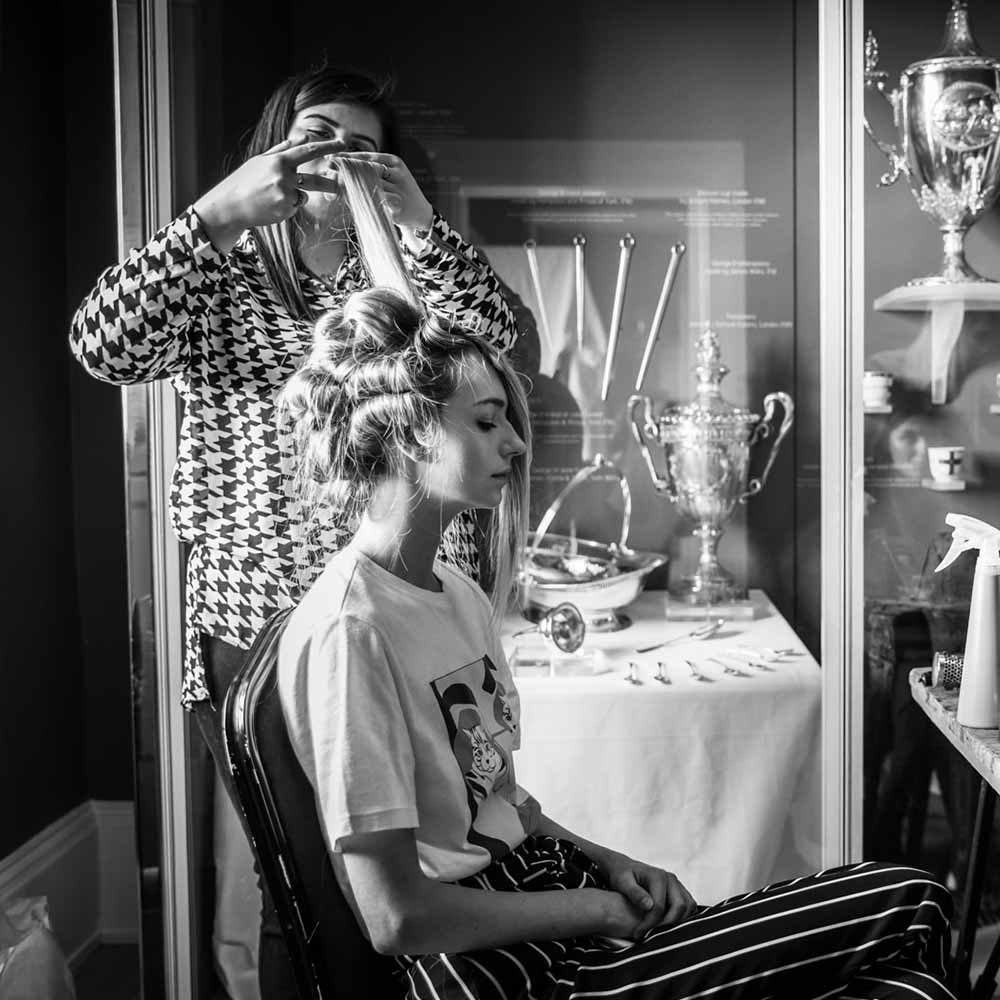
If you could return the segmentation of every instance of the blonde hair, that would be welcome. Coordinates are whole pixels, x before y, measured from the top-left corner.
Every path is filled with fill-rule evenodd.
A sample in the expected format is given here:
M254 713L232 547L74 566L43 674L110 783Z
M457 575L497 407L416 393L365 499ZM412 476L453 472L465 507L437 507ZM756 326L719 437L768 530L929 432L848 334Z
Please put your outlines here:
M306 524L332 507L350 519L360 515L368 506L379 483L401 469L404 453L431 454L443 436L442 411L459 387L471 357L480 357L496 371L508 400L507 417L516 433L531 447L527 400L519 377L506 359L484 341L432 315L427 315L392 289L375 288L351 294L342 307L326 313L315 325L313 347L278 399L282 415L291 424L296 456L296 490ZM510 477L499 506L491 511L487 532L487 556L493 579L491 601L497 618L507 609L527 531L527 488L530 457L527 451L513 457Z
M369 284L391 289L415 306L418 300L402 258L397 234L377 194L381 172L381 165L343 157L336 162L343 193L353 221L353 232L348 234L354 240ZM278 296L293 315L312 319L316 318L306 301L300 278L301 264L294 229L287 221L256 229L256 237L262 250L262 260L277 262L278 266L266 267L268 276Z

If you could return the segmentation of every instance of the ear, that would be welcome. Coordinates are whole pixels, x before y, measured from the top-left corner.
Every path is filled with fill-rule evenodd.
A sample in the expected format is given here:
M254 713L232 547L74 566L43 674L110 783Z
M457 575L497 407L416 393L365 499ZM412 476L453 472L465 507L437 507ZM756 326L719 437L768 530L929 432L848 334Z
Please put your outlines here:
M399 445L399 451L401 458L401 471L408 476L415 478L423 468L435 460L437 456L436 448L430 445L412 442Z

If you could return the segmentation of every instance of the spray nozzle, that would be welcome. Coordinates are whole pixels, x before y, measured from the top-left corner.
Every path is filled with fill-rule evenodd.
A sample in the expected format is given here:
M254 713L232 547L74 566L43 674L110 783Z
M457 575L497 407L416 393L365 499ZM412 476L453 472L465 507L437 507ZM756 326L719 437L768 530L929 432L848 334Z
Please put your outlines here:
M945 522L953 527L952 545L934 572L939 572L951 565L963 551L970 549L980 550L980 561L1000 565L1000 529L971 516L952 513L947 513Z

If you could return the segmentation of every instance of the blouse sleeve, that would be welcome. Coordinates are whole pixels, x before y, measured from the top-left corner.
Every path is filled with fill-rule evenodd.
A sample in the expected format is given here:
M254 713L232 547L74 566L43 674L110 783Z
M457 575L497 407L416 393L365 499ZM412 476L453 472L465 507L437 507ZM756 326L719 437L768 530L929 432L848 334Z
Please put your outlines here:
M420 253L416 254L404 246L403 253L413 280L426 307L436 314L464 328L479 334L501 351L507 353L517 340L517 327L512 311L505 298L497 275L481 253L469 243L439 215L435 214L429 234Z
M413 750L399 695L381 637L367 622L351 617L339 617L317 630L294 659L280 662L279 685L291 742L315 789L328 844L337 851L339 840L349 835L418 826Z
M71 320L70 347L75 357L92 376L107 382L125 384L148 381L182 373L190 363L189 329L197 316L210 307L225 274L225 257L212 243L194 209L190 208L158 231L146 245L131 252L125 261L104 271Z

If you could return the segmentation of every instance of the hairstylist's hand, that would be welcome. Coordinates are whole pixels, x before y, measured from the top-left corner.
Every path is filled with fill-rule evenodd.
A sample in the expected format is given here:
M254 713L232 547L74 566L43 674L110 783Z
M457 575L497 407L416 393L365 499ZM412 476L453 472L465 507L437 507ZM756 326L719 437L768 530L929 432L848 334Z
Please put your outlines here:
M343 144L338 140L306 142L286 139L265 152L249 159L194 203L194 207L215 246L224 253L228 253L245 230L252 227L274 224L290 217L305 202L305 190L339 191L337 180L318 174L297 171L300 165L341 150Z
M629 937L639 941L655 926L676 924L686 918L696 909L697 905L687 889L674 874L617 853L611 853L602 865L609 887L620 893L642 916Z
M409 168L400 157L388 153L361 151L352 151L342 156L380 166L380 183L383 203L392 222L403 231L404 239L415 230L427 230L433 221L433 208L419 187Z

